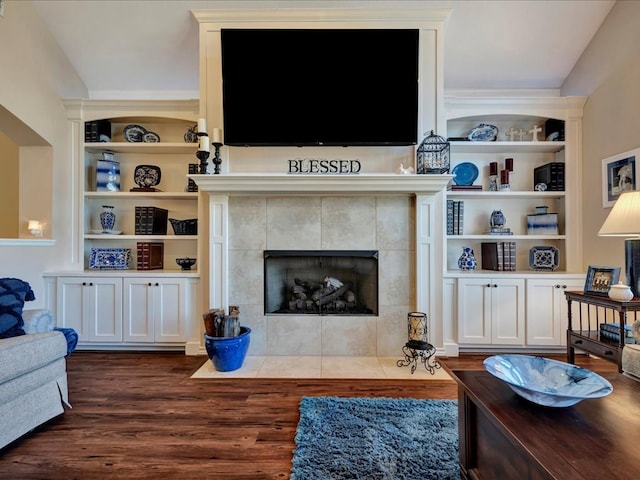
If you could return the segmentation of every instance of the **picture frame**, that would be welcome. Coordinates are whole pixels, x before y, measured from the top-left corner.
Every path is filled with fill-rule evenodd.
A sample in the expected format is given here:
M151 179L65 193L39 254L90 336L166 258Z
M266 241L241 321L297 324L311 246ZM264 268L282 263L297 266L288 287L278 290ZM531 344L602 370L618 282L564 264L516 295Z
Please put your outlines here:
M584 294L607 296L610 287L618 283L621 269L620 267L603 266L593 266L589 265L584 288Z
M606 158L602 160L602 200L603 208L612 207L619 196L625 191L636 190L638 186L636 172L636 158L640 158L640 148Z

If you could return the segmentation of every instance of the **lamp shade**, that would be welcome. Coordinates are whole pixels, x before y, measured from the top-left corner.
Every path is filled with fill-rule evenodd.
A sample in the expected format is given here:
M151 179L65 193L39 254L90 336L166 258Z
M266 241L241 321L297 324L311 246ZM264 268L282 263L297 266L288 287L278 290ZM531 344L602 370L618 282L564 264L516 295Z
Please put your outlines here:
M640 236L640 191L623 192L617 200L607 218L598 233L599 236L620 236L629 237Z

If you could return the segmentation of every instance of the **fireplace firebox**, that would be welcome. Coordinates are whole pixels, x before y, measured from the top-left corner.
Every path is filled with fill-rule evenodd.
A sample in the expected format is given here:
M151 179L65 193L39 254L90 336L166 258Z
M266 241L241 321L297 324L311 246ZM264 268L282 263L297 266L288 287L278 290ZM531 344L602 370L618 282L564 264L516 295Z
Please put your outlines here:
M277 314L305 315L378 315L378 251L343 250L265 250L264 255L264 315Z

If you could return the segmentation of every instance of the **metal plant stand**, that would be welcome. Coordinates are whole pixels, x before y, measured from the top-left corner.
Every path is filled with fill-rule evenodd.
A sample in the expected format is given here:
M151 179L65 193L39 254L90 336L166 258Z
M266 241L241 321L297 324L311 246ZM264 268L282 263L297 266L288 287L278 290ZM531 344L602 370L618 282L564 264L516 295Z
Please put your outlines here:
M411 373L413 374L417 367L419 361L423 364L425 368L430 374L434 375L436 370L442 367L440 364L434 357L437 349L432 345L425 342L409 340L402 349L405 358L397 361L397 366L402 367L411 365Z

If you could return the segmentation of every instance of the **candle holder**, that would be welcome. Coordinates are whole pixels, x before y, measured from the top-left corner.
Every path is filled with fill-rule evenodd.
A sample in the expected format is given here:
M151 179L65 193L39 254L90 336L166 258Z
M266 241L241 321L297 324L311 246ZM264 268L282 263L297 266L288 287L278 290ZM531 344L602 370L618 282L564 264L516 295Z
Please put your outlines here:
M198 132L197 135L199 138L199 146L196 152L196 157L200 160L199 167L199 174L207 174L207 161L210 155L208 145L208 134L205 132ZM202 148L202 141L206 142L205 147L206 148ZM207 137L206 140L200 137Z
M214 174L220 174L220 166L222 162L222 161L220 157L220 149L223 144L218 142L211 143L214 147L214 155L212 161L214 165Z

